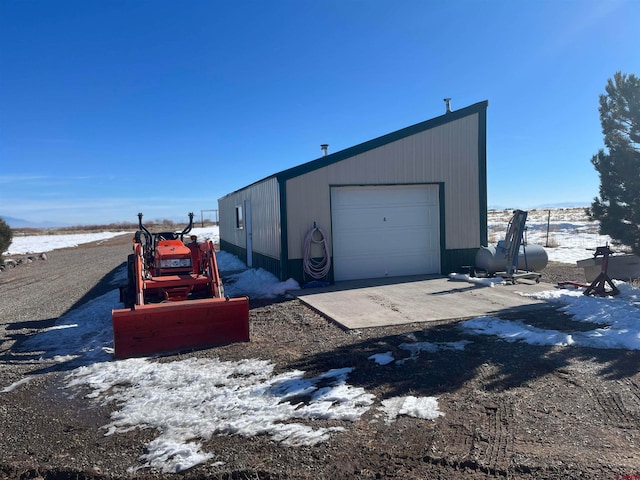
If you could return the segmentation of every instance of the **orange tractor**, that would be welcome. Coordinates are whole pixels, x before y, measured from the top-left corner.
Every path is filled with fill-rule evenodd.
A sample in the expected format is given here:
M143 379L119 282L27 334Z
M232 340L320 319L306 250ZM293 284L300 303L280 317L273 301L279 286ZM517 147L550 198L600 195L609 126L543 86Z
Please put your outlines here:
M193 228L193 213L189 213L189 224L181 233L169 232L151 233L142 223L142 214L138 213L139 229L135 234L133 249L134 253L128 256L128 283L120 288L120 299L125 308L112 311L115 357L120 358L239 342L249 341L248 297L234 298L225 297L223 285L219 275L214 246L211 241L185 243L184 238Z

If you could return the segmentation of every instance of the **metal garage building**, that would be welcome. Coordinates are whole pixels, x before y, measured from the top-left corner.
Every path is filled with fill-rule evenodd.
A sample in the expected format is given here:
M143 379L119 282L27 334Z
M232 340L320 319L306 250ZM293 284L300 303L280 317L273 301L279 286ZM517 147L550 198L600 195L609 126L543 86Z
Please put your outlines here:
M486 110L489 102L485 101L443 115L277 173L219 199L221 249L237 255L251 267L262 267L283 280L291 277L301 282L311 280L303 276L304 243L308 232L316 225L324 232L331 261L328 281L435 273L446 274L472 264L478 247L487 244L486 127Z

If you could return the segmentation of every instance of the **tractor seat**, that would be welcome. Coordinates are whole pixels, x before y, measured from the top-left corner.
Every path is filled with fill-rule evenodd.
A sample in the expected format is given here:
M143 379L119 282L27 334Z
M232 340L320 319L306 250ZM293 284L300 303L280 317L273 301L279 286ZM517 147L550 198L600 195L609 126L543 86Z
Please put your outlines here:
M172 232L160 232L156 234L155 233L157 241L168 240L174 240L178 239L178 235L176 233Z

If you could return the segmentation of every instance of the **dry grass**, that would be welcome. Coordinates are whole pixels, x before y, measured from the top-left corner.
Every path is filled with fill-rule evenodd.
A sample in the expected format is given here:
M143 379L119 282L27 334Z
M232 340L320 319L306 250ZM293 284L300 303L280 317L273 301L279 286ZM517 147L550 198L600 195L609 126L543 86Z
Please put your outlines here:
M539 209L528 210L528 221L538 223L550 221L551 222L590 222L584 207L573 207L569 208L561 208ZM504 222L506 225L512 219L514 210L510 209L496 210L488 210L488 218L489 222L499 223Z
M545 245L543 245L547 248L558 248L559 246L559 244L553 235L550 235Z

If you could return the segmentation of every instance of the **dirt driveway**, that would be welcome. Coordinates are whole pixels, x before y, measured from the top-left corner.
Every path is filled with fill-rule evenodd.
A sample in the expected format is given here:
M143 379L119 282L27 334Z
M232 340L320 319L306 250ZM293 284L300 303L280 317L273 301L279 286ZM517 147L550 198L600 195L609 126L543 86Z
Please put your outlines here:
M334 368L353 367L348 383L374 395L378 401L398 396L435 396L444 415L430 421L401 415L391 424L381 420L372 409L355 421L308 421L312 423L345 428L313 447L286 447L267 437L214 436L202 442L205 450L215 452L215 459L176 476L146 469L130 473L156 432L136 429L123 434L105 436L102 426L108 423L116 405L103 405L79 394L71 398L65 389L67 370L19 350L21 338L32 335L56 321L48 314L39 315L32 303L27 319L22 313L0 315L2 344L0 367L3 378L0 389L27 376L33 380L0 396L0 478L90 479L107 478L336 479L565 478L602 479L631 478L640 474L640 353L635 351L553 347L504 342L492 337L470 336L454 321L344 331L295 299L273 302L251 302L251 342L163 358L163 362L192 357L217 358L230 361L251 358L270 360L280 372L299 369L316 375ZM43 290L41 269L77 268L91 257L113 255L114 263L122 252L109 244L84 248L86 256L51 253L48 265L31 266L32 274L0 278L0 298L17 291L26 296L29 288ZM569 331L586 328L553 309L503 312L502 318L520 318L538 327ZM424 351L410 361L379 365L368 358L375 353L390 352L399 359L411 356L402 346L408 341L444 344L468 340L464 349L443 349L432 353ZM85 298L104 290L110 270L95 273L96 292L77 292ZM45 297L41 307L47 313Z

